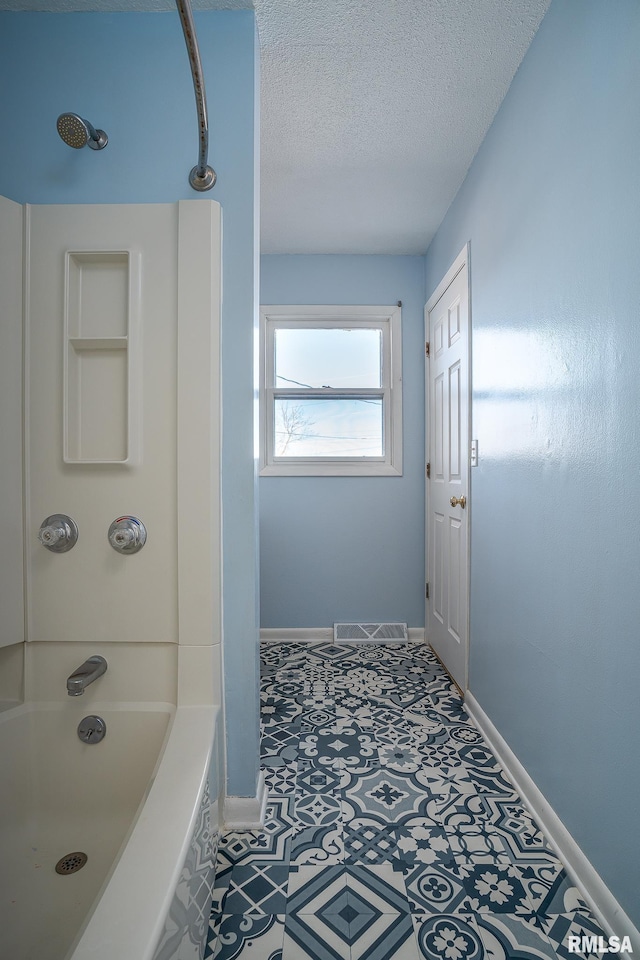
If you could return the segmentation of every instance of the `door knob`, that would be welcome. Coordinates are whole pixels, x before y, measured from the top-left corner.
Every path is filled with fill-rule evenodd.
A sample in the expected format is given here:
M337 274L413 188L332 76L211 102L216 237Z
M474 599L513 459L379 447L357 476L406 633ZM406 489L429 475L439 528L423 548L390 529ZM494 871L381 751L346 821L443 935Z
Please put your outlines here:
M463 496L459 498L455 497L451 497L450 502L450 506L454 507L459 505L463 510L466 505L466 498L463 494Z

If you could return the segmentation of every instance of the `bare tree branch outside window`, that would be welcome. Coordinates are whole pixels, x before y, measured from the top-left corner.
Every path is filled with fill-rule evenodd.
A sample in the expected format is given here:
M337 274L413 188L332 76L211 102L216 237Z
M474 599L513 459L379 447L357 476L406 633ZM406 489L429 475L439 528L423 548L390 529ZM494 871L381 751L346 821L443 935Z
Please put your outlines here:
M278 456L284 456L290 443L309 438L316 435L310 428L314 426L315 422L312 418L305 414L303 407L297 404L283 403L280 408L280 429L275 430L278 437Z

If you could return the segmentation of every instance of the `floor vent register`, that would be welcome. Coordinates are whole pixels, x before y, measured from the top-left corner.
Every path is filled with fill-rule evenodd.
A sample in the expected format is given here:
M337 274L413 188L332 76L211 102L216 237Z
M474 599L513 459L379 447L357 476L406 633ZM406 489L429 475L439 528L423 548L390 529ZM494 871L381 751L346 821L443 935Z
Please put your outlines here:
M354 623L340 622L342 623L334 623L334 643L355 642L383 643L396 641L408 641L408 635L407 624L402 622Z

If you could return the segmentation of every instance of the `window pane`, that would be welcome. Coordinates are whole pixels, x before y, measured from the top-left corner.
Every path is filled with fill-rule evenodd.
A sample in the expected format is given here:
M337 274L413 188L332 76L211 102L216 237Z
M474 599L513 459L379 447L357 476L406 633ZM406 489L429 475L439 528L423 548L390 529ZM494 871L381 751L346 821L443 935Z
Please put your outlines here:
M381 359L382 339L380 329L297 328L280 328L275 331L275 386L331 387L336 388L381 387Z
M365 398L334 399L328 398L293 399L275 398L275 456L280 457L346 457L383 456L383 431L382 398Z

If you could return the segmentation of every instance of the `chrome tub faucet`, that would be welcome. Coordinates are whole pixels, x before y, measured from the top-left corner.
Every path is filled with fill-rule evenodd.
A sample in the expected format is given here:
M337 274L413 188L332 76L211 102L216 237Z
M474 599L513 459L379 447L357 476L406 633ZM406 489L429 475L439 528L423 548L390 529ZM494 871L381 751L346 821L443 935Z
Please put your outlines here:
M92 683L105 673L107 669L107 661L99 655L91 656L67 678L67 692L69 696L79 696L83 694L86 687Z

